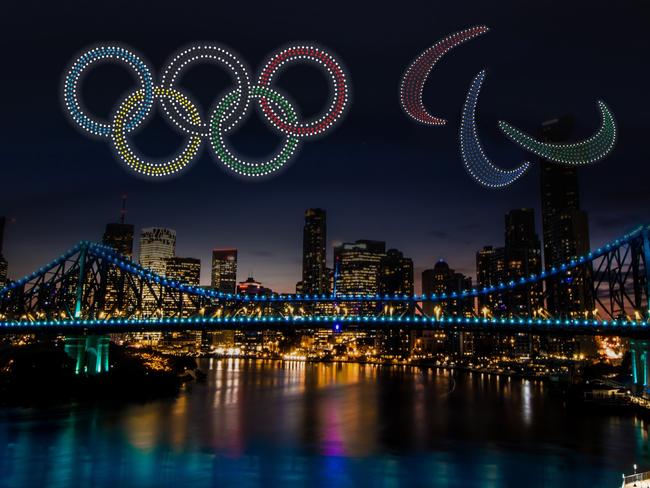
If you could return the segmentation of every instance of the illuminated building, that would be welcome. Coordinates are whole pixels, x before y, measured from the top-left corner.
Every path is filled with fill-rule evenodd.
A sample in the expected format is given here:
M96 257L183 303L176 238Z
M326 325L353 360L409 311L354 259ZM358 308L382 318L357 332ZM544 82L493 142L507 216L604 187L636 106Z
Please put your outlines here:
M234 336L235 346L241 349L243 353L249 355L263 352L265 348L265 342L269 342L269 337L277 338L278 333L271 331L254 330L248 329L244 329L236 332ZM238 283L236 291L238 294L253 295L269 295L273 293L271 289L265 287L250 275L245 281Z
M273 293L271 289L264 287L261 283L256 281L251 275L245 281L238 283L236 291L238 294L257 295L268 295Z
M142 266L162 276L166 275L166 260L174 256L175 252L176 232L170 229L154 227L142 229L140 238L139 261ZM148 288L145 288L143 295L143 311L147 313L162 313L162 310L155 310L155 300Z
M326 267L326 212L322 209L314 208L316 209L307 209L305 213L305 222L303 232L303 250L302 281L300 285L301 293L310 294L318 293L316 294L330 293L328 271Z
M542 160L541 177L542 215L544 249L544 268L548 270L589 252L588 214L580 209L578 174L576 167L556 164ZM592 274L589 269L587 273L549 282L547 305L550 312L559 315L572 315L593 309L594 299L591 295ZM573 128L572 118L565 117L544 123L541 128L541 135L545 142L562 142L568 140Z
M120 215L120 221L117 223L107 223L102 239L103 244L112 248L117 252L128 259L132 259L133 253L134 225L125 224L126 212L126 197L123 197ZM107 314L111 315L120 308L120 298L117 291L120 287L120 282L123 277L123 272L116 268L110 268L108 274L107 279L104 310Z
M404 257L403 253L395 249L389 249L382 258L380 264L380 290L382 294L394 295L394 294L411 296L414 292L413 267L412 259ZM410 350L409 332L405 329L392 327L387 331L381 331L378 335L378 348L381 353L390 356L406 357ZM405 313L413 313L413 303L405 304L397 302L388 306L386 311L389 315Z
M134 226L130 224L126 224L126 196L124 196L122 200L122 207L120 213L120 221L117 223L107 223L104 234L102 238L102 243L112 248L123 256L131 259L133 255Z
M380 241L358 240L353 243L344 243L334 248L335 279L334 290L337 295L352 294L376 294L380 292L380 282L381 262L385 254L385 243ZM358 303L354 302L349 302L344 305L346 310L351 313L372 312L377 305L373 302Z
M3 243L4 235L5 217L0 217L0 289L7 283L7 278L8 264L3 255Z
M473 298L459 298L450 296L455 293L459 293L472 288L472 279L452 269L444 260L440 259L433 268L424 270L422 274L422 293L429 296L433 294L439 295L446 294L449 298L436 302L423 302L423 310L425 314L436 317L443 316L471 316L474 308ZM425 351L440 351L441 334L445 338L446 350L461 355L466 354L471 348L471 334L467 333L452 332L448 333L432 331L422 331L414 335L412 339L414 345Z
M4 287L7 283L8 279L8 264L5 258L0 253L0 288Z
M448 264L441 258L435 265L433 269L427 269L422 272L422 292L426 295L437 294L435 295L458 293L464 290L472 289L472 279L450 268ZM465 316L473 313L473 303L471 298L467 299L461 299L449 297L448 299L436 302L425 302L424 307L425 314L436 315L436 306L440 306L440 312L442 315Z
M344 243L334 248L334 255L336 271L335 285L337 294L375 294L380 292L380 272L382 259L385 255L385 243L380 241L359 240L353 243Z
M237 249L231 248L226 249L213 249L212 254L211 287L216 290L226 293L235 293L237 280Z
M124 256L131 259L133 254L133 248L134 226L130 224L118 223L109 223L106 227L105 232L102 239L102 243L111 247Z
M139 260L141 265L145 268L151 270L160 275L166 275L166 259L175 256L176 233L174 230L165 228L152 227L142 229L140 240L140 255Z
M389 249L381 260L380 275L380 292L383 294L401 294L413 295L414 291L413 274L413 263L412 259L404 257L403 253L395 249Z
M535 230L534 209L512 209L505 217L505 241L506 281L515 281L533 274L537 275L542 271L541 243ZM506 295L508 314L512 316L534 316L536 311L543 305L543 292L541 283L509 291Z
M166 277L187 284L198 286L200 283L201 260L197 258L179 257L172 257L165 260L166 273Z
M481 289L486 287L495 286L501 282L505 281L505 247L496 248L492 246L485 246L476 253L477 281L477 287ZM498 315L505 309L503 293L491 293L478 297L478 310L483 315Z

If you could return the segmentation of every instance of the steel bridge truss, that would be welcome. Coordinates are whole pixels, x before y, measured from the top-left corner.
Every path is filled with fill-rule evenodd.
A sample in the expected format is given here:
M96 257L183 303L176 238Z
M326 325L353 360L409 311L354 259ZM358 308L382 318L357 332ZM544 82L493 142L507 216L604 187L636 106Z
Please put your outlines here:
M25 325L50 324L63 329L68 324L136 324L169 323L178 328L211 324L240 324L307 323L380 323L437 324L459 322L470 324L583 324L633 323L646 325L648 321L650 274L650 226L644 225L617 240L555 268L510 282L458 293L431 295L396 295L368 294L322 295L280 294L260 295L230 294L183 283L148 270L102 245L84 241L37 271L4 287L0 292L0 328L11 329ZM587 297L581 309L571 313L554 311L547 306L550 294L559 286L574 286L579 283ZM530 296L528 305L503 313L481 310L477 303L480 299L496 295Z

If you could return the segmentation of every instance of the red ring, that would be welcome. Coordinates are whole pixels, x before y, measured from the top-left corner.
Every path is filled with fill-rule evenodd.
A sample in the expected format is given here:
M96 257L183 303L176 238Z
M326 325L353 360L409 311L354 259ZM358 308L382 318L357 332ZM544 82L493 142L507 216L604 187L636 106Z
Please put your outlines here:
M331 55L314 47L290 47L271 58L259 76L258 85L268 88L275 73L283 63L295 60L303 60L323 63L334 80L334 99L328 112L322 116L320 122L303 124L297 123L287 123L276 113L271 103L264 97L260 97L258 101L263 112L270 122L281 131L288 135L305 137L318 134L326 130L343 114L347 101L347 87L343 70Z

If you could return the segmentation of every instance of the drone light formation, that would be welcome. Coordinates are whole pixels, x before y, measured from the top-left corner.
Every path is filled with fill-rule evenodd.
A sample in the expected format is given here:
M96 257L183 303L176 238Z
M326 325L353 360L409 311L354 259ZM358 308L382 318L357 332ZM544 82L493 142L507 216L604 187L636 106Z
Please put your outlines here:
M446 120L430 114L423 103L423 91L424 85L433 68L442 57L453 48L487 32L489 28L485 26L477 26L457 32L446 37L424 51L409 65L402 78L400 88L400 101L403 109L412 119L423 124L440 126L446 124Z
M465 167L472 178L480 184L489 188L501 188L511 184L526 172L530 165L527 161L516 168L509 170L502 169L494 165L484 152L479 139L476 126L476 110L479 94L486 74L484 69L476 75L471 84L463 108L460 129L460 142L461 156Z
M547 143L538 141L531 136L503 121L499 121L499 128L512 141L529 152L547 160L569 165L584 165L596 162L607 156L612 150L616 141L617 131L614 116L603 101L597 101L601 117L601 125L598 131L588 139L573 143Z
M274 174L286 165L295 154L301 139L326 132L342 117L349 105L349 94L347 78L340 64L331 54L320 48L306 45L292 46L275 53L263 69L255 85L251 84L250 71L236 55L226 48L215 44L203 43L189 46L178 51L165 68L159 86L154 85L152 72L143 60L129 49L118 46L99 46L86 51L72 63L65 76L63 90L65 107L75 124L93 135L111 140L118 157L130 172L153 179L160 179L176 175L188 168L198 155L204 137L210 141L214 156L227 169L234 174L253 179ZM81 77L92 64L106 61L121 62L134 71L141 87L127 96L115 112L111 123L100 122L84 112L79 95ZM311 62L323 68L324 73L330 77L333 94L329 107L319 116L312 120L302 122L298 120L297 112L284 95L272 88L271 84L274 74L291 62ZM266 161L250 162L234 155L226 143L225 134L233 130L248 112L251 100L257 100L270 126L285 135L285 141L277 153ZM188 137L186 144L177 154L165 159L151 161L140 157L128 142L127 136L150 115L155 101L161 102L164 115L177 129ZM236 86L217 101L207 121L203 120L196 105L176 84L186 67L197 62L211 62L227 68Z

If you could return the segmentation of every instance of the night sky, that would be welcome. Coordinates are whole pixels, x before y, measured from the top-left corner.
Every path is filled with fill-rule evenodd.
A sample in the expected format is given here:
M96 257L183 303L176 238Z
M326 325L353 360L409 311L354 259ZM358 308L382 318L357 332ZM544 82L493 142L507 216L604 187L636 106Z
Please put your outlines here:
M596 99L604 99L618 120L619 142L608 159L580 171L582 205L590 215L592 247L650 220L648 58L650 51L650 6L644 1L588 2L543 1L409 2L209 2L162 0L148 4L121 0L112 2L9 2L3 6L2 48L3 52L0 163L0 214L9 217L4 252L12 279L26 274L82 239L100 240L106 222L118 220L121 194L128 194L128 221L137 227L166 226L177 230L177 255L202 258L204 283L209 281L210 250L214 247L238 247L240 281L250 273L277 291L291 291L300 277L303 214L306 207L324 207L328 213L328 243L366 239L384 240L414 259L417 274L443 256L456 269L474 276L474 251L486 244L502 245L504 212L517 207L535 207L539 234L541 228L538 166L506 190L486 190L470 179L461 163L458 146L458 126L464 97L473 76L484 67L488 73L478 106L478 128L486 153L501 167L514 167L528 156L499 133L496 121L503 119L533 133L542 121L568 113L576 117L576 139L588 136L599 127ZM68 121L60 101L61 77L66 66L80 50L99 41L117 41L137 49L159 73L169 56L189 41L218 41L239 53L256 75L269 54L290 42L313 41L335 53L346 67L352 87L352 102L346 118L323 137L305 141L288 170L263 182L247 182L231 177L214 162L206 146L190 171L173 180L156 183L132 177L115 159L110 144L85 136ZM418 126L402 113L397 97L400 75L416 55L447 34L478 24L489 25L491 32L455 49L436 66L425 88L425 104L434 115L449 119L447 127ZM86 104L97 116L108 116L135 85L130 75L121 67L102 65L88 75L83 89ZM277 86L290 95L304 118L317 113L328 99L328 85L320 70L295 66L278 78ZM197 66L180 83L205 111L231 86L228 76L215 65ZM230 141L242 154L260 157L270 152L281 139L254 112ZM133 139L143 155L160 156L174 152L183 139L157 113Z

